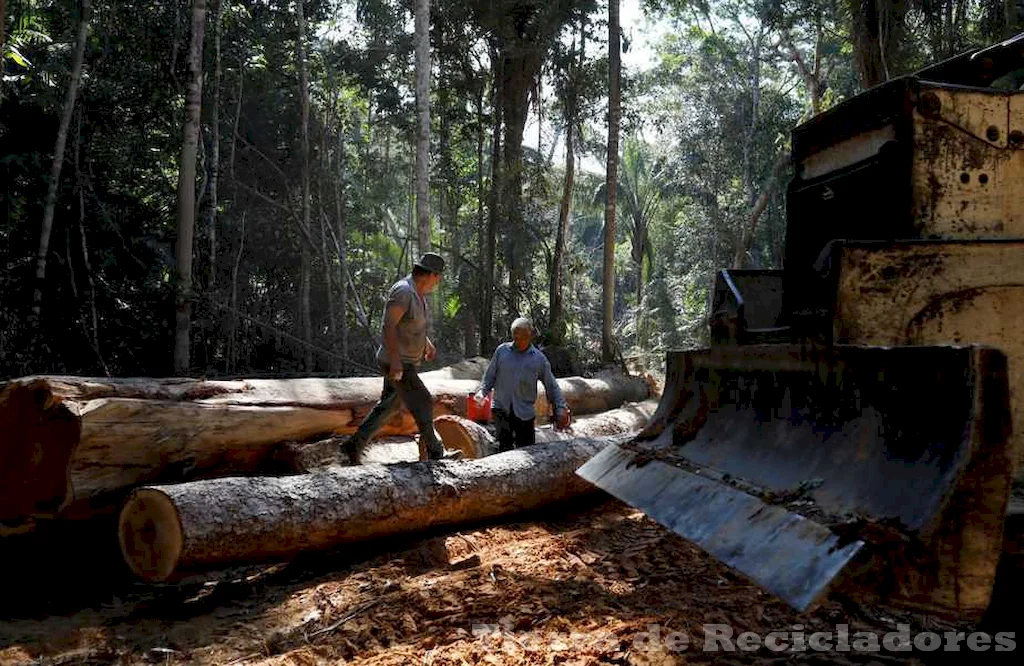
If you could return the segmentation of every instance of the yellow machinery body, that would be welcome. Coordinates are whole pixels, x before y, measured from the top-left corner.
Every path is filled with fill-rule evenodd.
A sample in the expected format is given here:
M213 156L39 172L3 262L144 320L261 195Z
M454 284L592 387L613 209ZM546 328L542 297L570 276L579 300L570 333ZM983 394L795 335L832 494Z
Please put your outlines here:
M648 427L630 443L608 447L577 473L695 543L797 608L808 609L837 587L898 605L961 618L979 619L990 604L1000 559L1017 539L1006 530L1015 484L1024 479L1024 89L1024 34L1011 40L965 54L870 90L794 129L792 145L794 176L787 189L787 242L783 269L722 270L716 275L709 315L712 345L708 349L668 352L663 401Z

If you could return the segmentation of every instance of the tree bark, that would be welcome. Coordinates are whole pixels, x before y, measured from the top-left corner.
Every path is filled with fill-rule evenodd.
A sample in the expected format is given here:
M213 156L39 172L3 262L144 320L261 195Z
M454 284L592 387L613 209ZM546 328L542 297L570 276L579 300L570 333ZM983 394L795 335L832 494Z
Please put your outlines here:
M304 15L303 0L296 0L297 40L297 54L299 77L302 177L302 225L307 235L311 234L310 213L309 135L309 86L306 47L306 24ZM310 298L312 257L308 244L302 243L300 286L300 314L305 345L304 352L304 367L308 370L313 370L311 309Z
M205 23L205 0L194 0L192 16L191 42L189 56L190 76L187 85L182 148L180 157L177 196L178 213L177 258L177 282L174 357L174 372L178 375L186 374L190 366L190 347L192 304L194 299L192 274L195 219L195 185L197 149L201 111L202 71L202 58Z
M430 107L429 103L431 66L429 25L430 21L430 0L416 0L415 9L415 33L417 132L416 157L416 203L417 237L420 254L430 250L429 181Z
M207 211L207 226L209 234L209 275L207 289L212 293L216 285L217 263L217 230L219 165L220 157L220 109L221 87L221 27L222 3L226 0L214 0L213 6L214 48L214 78L212 94L211 123L211 146L209 160L209 194L210 200Z
M616 205L620 107L620 73L621 65L619 11L619 0L609 0L609 68L610 72L609 93L606 189L607 193L605 209L602 306L603 315L602 336L602 360L606 362L614 361L615 352L613 337L615 286L615 275L614 256L616 237Z
M570 73L565 97L564 116L566 125L565 136L565 176L553 254L549 294L550 312L549 337L552 345L563 345L565 338L565 323L563 305L563 295L564 255L567 242L575 173L575 158L574 133L577 122L576 105L579 68ZM581 21L580 31L581 35L580 53L582 61L583 43L585 27ZM575 68L575 63L569 67Z
M0 61L2 61L5 50L6 30L6 0L0 0Z
M314 474L283 477L229 478L134 490L120 512L119 535L123 555L134 573L146 581L166 581L185 571L235 562L283 558L338 545L508 515L595 492L596 488L575 474L575 470L610 443L624 438L578 439L541 444L530 451L514 451L477 460L327 468Z
M497 229L502 199L501 192L503 180L501 164L502 109L503 67L497 49L491 49L491 55L493 66L493 82L491 168L491 178L487 229L483 267L484 272L483 301L480 330L481 345L480 350L481 355L489 356L494 350L493 329Z
M232 266L231 279L231 294L230 298L231 316L231 326L229 342L229 354L228 364L229 370L233 372L236 366L238 353L238 274L245 247L246 229L246 211L243 210L240 217L239 246Z
M734 254L732 269L743 269L746 258L750 251L759 221L770 201L776 182L790 162L790 157L788 153L783 153L776 161L769 177L762 187L761 192L751 209L739 243Z
M218 475L251 473L280 441L309 441L339 434L351 434L380 397L382 378L207 381L184 379L113 379L70 377L31 377L10 381L0 389L0 441L6 442L0 453L0 522L24 521L34 517L85 517L109 504L109 497L136 485ZM650 388L641 378L609 375L593 379L565 378L557 380L571 409L576 415L601 411L649 398ZM424 372L424 382L434 398L434 415L466 413L466 398L477 390L486 363L481 358L432 374ZM410 435L418 431L411 416L403 406L379 436ZM534 406L542 420L552 411L542 389ZM456 373L473 379L452 379L442 375Z
M90 0L82 0L82 13L78 28L70 78L63 105L51 166L50 178L45 202L36 261L35 284L32 309L32 323L38 326L41 309L49 248L49 244L69 127L76 101L81 75L88 32L91 9ZM0 47L0 56L4 52Z
M338 121L337 134L337 175L334 193L338 248L338 270L340 286L339 292L340 300L339 306L341 321L341 354L346 364L349 354L349 340L347 324L348 298L348 289L345 277L347 270L347 219L344 201L346 177L346 158L344 136L344 114L340 112Z
M581 417L565 430L555 429L551 424L536 428L536 443L560 441L581 437L598 437L637 432L645 426L657 407L657 400L649 400L641 403L632 404L594 415ZM434 428L442 439L446 448L461 450L464 460L484 457L498 453L498 442L486 427L468 419L457 415L446 415L435 418Z
M1010 38L1014 36L1024 29L1024 2L1021 0L1004 0L1004 22L1005 20L1004 38Z

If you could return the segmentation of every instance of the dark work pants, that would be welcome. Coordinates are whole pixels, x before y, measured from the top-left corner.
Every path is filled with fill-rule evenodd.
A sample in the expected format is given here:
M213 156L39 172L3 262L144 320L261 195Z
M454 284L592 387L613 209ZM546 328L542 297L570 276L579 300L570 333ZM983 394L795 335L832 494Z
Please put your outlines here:
M493 412L496 430L496 436L499 446L499 452L507 451L517 448L533 445L535 441L535 432L534 427L535 419L523 420L517 417L511 410L507 411L503 409L494 409Z
M403 377L397 382L391 379L387 367L381 368L384 375L382 394L378 402L362 422L356 432L346 443L346 449L358 453L366 446L387 422L400 408L399 399L403 402L414 418L426 449L431 458L440 458L443 452L443 446L436 436L433 426L433 398L419 376L415 367L410 364L403 364Z

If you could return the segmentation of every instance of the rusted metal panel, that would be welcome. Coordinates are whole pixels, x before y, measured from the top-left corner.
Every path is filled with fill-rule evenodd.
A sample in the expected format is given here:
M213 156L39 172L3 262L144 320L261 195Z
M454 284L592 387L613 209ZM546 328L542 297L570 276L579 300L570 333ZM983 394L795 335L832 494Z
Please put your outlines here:
M923 84L913 112L913 156L910 176L913 192L912 214L918 238L937 238L1024 237L1024 133L1024 115L1018 110L1024 102L1020 93L952 88Z
M1000 349L1008 358L1013 420L1016 425L1012 446L1017 478L1024 477L1024 241L982 241L960 242L921 241L894 244L846 243L841 252L834 339L840 343L875 345L926 345L980 343Z
M1005 357L996 350L973 347L806 347L790 345L751 345L669 353L662 402L647 428L620 449L581 471L593 483L642 510L800 608L813 603L843 568L819 549L834 536L837 549L860 541L866 545L856 567L843 570L842 582L858 594L876 594L895 604L961 617L979 617L988 603L1003 542L1002 530L1010 480L1007 446L1010 428ZM771 556L750 557L764 538L759 519L787 531L772 547ZM731 508L708 512L699 497ZM758 502L775 508L760 512Z

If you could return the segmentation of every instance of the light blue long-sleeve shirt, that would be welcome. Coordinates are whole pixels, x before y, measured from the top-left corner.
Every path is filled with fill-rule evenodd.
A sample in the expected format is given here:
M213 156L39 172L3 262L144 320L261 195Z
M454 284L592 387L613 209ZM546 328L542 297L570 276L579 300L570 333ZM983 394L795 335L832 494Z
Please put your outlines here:
M485 395L494 388L493 408L509 411L521 420L529 420L535 418L534 404L537 398L537 384L540 380L545 388L549 402L554 405L557 415L567 408L567 404L546 356L531 344L525 351L518 351L510 341L497 346L483 378L480 390Z

